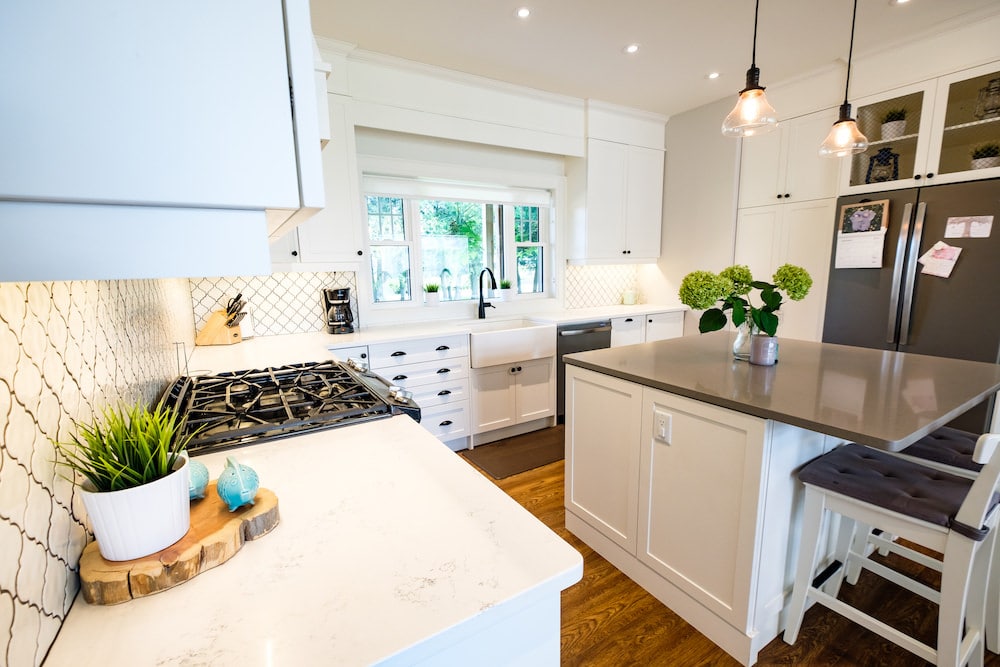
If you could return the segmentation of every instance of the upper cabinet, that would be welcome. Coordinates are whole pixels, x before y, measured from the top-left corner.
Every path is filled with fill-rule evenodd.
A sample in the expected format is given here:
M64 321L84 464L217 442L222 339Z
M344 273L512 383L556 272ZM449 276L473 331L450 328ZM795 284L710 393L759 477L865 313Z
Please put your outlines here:
M992 63L861 100L857 104L857 118L860 129L869 139L869 150L845 161L842 176L842 189L849 194L996 177L1000 175L1000 64ZM981 153L997 155L994 159L978 159Z
M659 256L661 235L664 163L664 118L649 114L640 117L590 102L588 108L587 158L567 160L567 176L572 216L567 238L567 258L573 262L602 264L617 263L655 262Z
M837 110L830 109L782 121L776 130L767 134L743 139L740 176L739 208L806 201L836 196L839 167L837 161L821 158L817 150L837 117Z
M307 0L290 0L148 3L99 2L62 4L57 13L36 2L5 3L0 10L0 54L6 62L19 64L0 71L0 87L13 94L5 96L2 136L5 157L0 163L0 223L6 227L39 224L22 235L44 250L21 262L25 248L6 243L0 254L0 280L160 277L174 275L218 275L236 270L259 273L267 272L267 236L280 234L324 205L313 42ZM79 228L93 219L101 221L93 228Z

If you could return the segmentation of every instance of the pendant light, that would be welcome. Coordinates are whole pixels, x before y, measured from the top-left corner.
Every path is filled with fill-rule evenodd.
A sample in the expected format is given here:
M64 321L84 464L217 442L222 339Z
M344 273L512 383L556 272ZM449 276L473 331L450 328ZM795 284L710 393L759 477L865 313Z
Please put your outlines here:
M869 145L866 137L861 132L855 120L851 118L851 106L848 101L848 95L857 7L857 0L854 0L854 7L852 19L851 33L844 101L840 108L840 114L827 137L820 146L819 155L823 157L844 157L866 151Z
M746 74L746 87L741 91L736 106L725 119L722 125L722 135L733 137L745 137L765 133L774 129L778 122L776 113L765 97L764 88L759 83L760 71L755 62L757 29L759 8L759 0L757 0L755 10L752 63Z

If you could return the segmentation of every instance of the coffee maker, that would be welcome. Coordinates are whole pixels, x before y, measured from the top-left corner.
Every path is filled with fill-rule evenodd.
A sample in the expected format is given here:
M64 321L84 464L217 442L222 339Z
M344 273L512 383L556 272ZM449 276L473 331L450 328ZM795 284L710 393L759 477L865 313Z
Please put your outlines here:
M354 332L353 315L350 304L350 288L324 288L322 292L327 332L333 334L345 334Z

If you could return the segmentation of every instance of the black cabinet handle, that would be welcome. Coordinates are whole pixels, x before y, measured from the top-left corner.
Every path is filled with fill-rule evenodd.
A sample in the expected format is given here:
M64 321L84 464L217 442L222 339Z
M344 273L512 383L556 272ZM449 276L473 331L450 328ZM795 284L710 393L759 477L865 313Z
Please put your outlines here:
M409 376L403 375L398 375L394 377L393 376L393 381L401 380L405 380Z
M923 177L919 174L915 174L913 178L915 179L913 180L919 180Z
M297 257L298 256L298 252L297 250L294 250L290 252L293 257Z
M452 424L453 422L450 420L445 420L438 425L441 426L448 426Z
M358 250L357 253L358 256L362 256L363 255L363 251L362 250Z
M932 172L927 174L927 178L933 178L935 174Z
M445 351L450 349L450 347L446 345L441 345L436 348L436 351Z
M403 351L396 351L390 354L391 357L396 357L405 356L407 352Z
M523 367L519 366L515 368L517 372L521 372Z
M451 394L452 392L449 390L440 390L437 395L440 396L446 396Z
M782 198L782 194L780 193L779 192L776 196L776 199L780 199Z
M451 369L447 368L442 368L437 371L437 374L442 374L449 373Z
M633 322L633 318L627 318L626 317L625 322Z
M364 359L368 357L367 353L362 353L360 356L360 358Z

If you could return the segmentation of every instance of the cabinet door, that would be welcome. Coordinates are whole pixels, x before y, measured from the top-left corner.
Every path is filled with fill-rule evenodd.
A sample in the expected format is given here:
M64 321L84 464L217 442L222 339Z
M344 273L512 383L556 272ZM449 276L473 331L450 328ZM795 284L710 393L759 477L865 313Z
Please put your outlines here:
M754 558L755 536L762 489L761 474L766 432L764 420L651 389L644 389L639 490L637 558L646 565L738 629L746 627L752 583L755 577Z
M813 280L813 284L808 295L801 301L784 300L779 311L780 322L778 333L780 337L794 338L819 342L822 338L831 250L830 239L832 235L836 217L836 199L821 200L782 205L781 231L782 235L780 252L776 258L778 265L789 263L801 266L808 271Z
M5 3L0 13L0 51L5 62L20 64L2 69L2 89L17 92L16 103L4 103L4 124L8 130L4 135L4 158L0 163L0 199L260 209L300 207L299 184L292 122L283 2L247 3L235 0L206 3L187 0L169 3L64 3L55 11L41 3Z
M272 264L282 264L299 263L300 257L298 235L298 228L291 230L276 240L270 242L270 257Z
M636 554L636 541L640 424L642 416L642 389L637 385L577 367L566 365L566 478L565 501L566 509L630 553Z
M516 364L476 369L472 371L472 401L473 435L516 424L516 407L515 372Z
M665 313L653 313L646 316L645 329L645 338L646 342L651 342L679 337L683 335L683 326L684 312L667 312Z
M939 78L936 88L934 122L929 143L928 172L937 172L932 183L944 183L1000 176L1000 156L988 162L973 162L972 151L986 143L1000 144L1000 71L996 63Z
M361 227L361 199L358 181L354 127L349 118L345 103L335 95L328 95L329 121L334 133L322 153L323 169L327 206L297 228L302 262L319 262L358 265L362 259Z
M645 260L654 260L659 257L662 225L662 216L664 151L629 145L628 154L626 194L625 204L626 208L625 251L627 258L634 261Z
M616 347L641 343L645 341L645 325L643 316L612 318L612 324L611 347Z
M780 228L782 205L773 205L765 207L753 207L738 211L735 251L735 263L749 266L755 279L770 281L770 277L777 265L777 241L780 237Z
M626 176L628 160L628 147L622 144L594 139L589 139L588 144L587 167L587 257L591 259L603 257L621 259L625 250L624 243Z
M782 199L783 191L783 130L780 128L767 134L741 139L741 163L739 181L739 207L749 207L771 205Z
M516 366L520 369L515 375L516 389L516 423L522 423L555 415L555 358L549 358L520 362Z
M837 196L838 181L840 166L839 161L818 156L818 149L838 117L838 110L831 109L795 118L790 121L785 129L787 148L785 153L784 182L782 200L786 202L806 201Z

